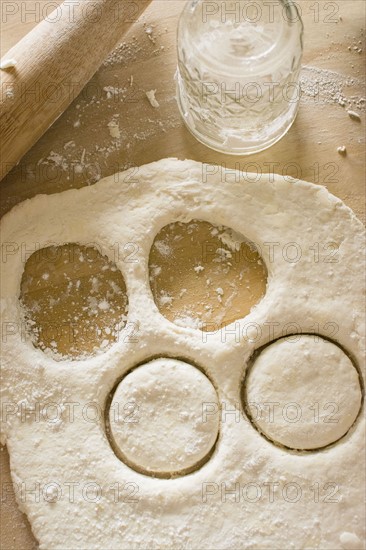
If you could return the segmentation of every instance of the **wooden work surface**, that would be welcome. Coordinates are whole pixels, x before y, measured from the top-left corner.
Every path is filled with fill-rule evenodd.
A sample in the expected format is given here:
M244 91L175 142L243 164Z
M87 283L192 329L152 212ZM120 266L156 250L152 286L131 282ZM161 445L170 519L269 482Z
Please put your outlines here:
M214 152L195 141L181 122L175 100L174 74L176 65L175 38L177 19L184 1L155 0L139 22L135 24L122 43L107 60L81 94L24 158L20 164L0 184L2 215L18 203L39 193L53 193L93 183L99 177L103 177L129 166L139 165L170 156L208 162L224 163L229 167L240 166L243 170L268 172L275 165L274 172L290 175L325 185L355 211L361 220L365 219L364 164L365 134L365 73L365 42L364 38L365 0L344 0L335 2L299 0L305 25L304 80L304 92L298 117L290 132L277 144L267 151L248 157L231 158ZM1 522L1 549L27 550L36 546L27 521L19 512L12 496L7 495L2 503ZM34 17L21 10L21 3L29 8L37 4L40 15L48 0L18 2L19 12L5 17L5 4L18 4L1 0L2 15L1 32L1 56L35 25ZM1 454L2 484L10 481L8 452L3 448ZM147 100L145 92L154 89L160 108L154 109ZM120 126L120 139L111 138L109 123ZM350 109L361 114L361 122L353 120L346 113ZM347 155L340 155L336 149L346 145Z

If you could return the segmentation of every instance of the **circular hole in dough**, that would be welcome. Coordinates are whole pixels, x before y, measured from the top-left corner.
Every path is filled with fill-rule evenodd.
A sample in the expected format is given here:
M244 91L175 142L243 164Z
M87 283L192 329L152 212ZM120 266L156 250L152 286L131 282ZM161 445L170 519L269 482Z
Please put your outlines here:
M167 225L156 236L150 253L149 264L150 283L155 302L162 314L171 321L179 325L209 331L220 328L246 316L265 294L267 281L267 269L254 244L232 230L222 226L216 226L204 221L194 220L189 223L178 222Z
M115 389L107 415L107 430L113 450L120 459L136 471L156 477L168 478L185 475L199 468L210 458L219 434L219 405L217 393L211 382L201 370L183 361L169 358L158 358L138 367L125 376ZM215 414L203 414L209 407Z
M295 450L318 450L339 440L348 432L358 416L362 401L362 389L357 369L346 353L337 345L316 335L297 335L280 339L262 349L254 359L247 372L243 388L244 407L256 429L274 443Z
M87 247L72 243L61 246L52 246L38 250L30 256L26 263L21 282L20 300L23 308L27 331L36 347L53 354L57 358L66 359L87 356L110 347L118 338L119 331L125 326L128 306L125 282L121 273L115 264L93 247Z

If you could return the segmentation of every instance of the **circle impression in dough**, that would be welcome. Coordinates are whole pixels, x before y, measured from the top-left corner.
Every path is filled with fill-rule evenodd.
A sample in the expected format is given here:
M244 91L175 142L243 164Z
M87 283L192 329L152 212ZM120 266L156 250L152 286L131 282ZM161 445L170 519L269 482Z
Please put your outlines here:
M267 346L257 357L249 370L245 384L245 406L256 428L273 442L297 450L306 450L319 449L337 441L346 434L356 419L361 406L362 394L358 372L349 358L338 346L316 335L303 335L283 338Z
M183 361L166 358L160 358L140 366L126 375L117 387L113 396L108 416L112 443L117 456L135 470L158 477L171 477L175 475L183 475L197 469L208 459L217 439L219 430L219 414L203 415L203 409L210 403L218 411L218 397L212 383L200 370Z

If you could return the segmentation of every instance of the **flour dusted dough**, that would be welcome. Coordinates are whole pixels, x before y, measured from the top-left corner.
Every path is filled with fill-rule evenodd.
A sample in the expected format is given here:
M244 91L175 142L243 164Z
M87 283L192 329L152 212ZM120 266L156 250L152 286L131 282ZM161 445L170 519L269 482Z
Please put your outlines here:
M283 336L294 323L304 333L316 332L335 339L352 356L364 375L363 287L364 229L348 207L322 187L281 177L254 177L192 162L168 159L104 179L96 185L51 196L38 196L21 204L4 217L1 224L3 247L1 299L3 321L2 370L2 392L3 402L2 439L8 446L19 505L26 513L42 549L197 548L223 549L362 548L364 539L364 418L361 414L343 439L321 451L293 452L275 445L262 436L241 410L241 397L246 368L254 351ZM111 390L137 365L148 362L156 356L181 358L200 366L216 389L221 408L220 434L213 453L204 465L192 473L171 479L156 478L135 471L115 455L106 433L105 412ZM22 250L45 246L49 243L94 243L115 262L125 278L129 300L128 323L134 323L137 338L122 338L106 352L89 359L56 361L31 345L21 329L22 314L18 299L24 263ZM174 325L160 315L149 287L148 255L156 234L167 223L200 219L231 228L257 244L268 269L267 294L245 319L212 334ZM138 248L138 261L131 264L113 256L113 245L133 242ZM55 424L43 412L48 403L59 403L60 421Z
M277 341L265 348L255 361L249 374L246 386L246 397L254 422L271 440L294 449L317 449L335 442L347 433L356 419L360 409L362 396L358 372L347 355L336 345L315 335L295 335Z
M165 358L160 358L137 368L120 382L114 394L109 413L110 428L116 451L129 465L139 471L162 477L170 477L187 473L202 464L213 448L218 435L219 426L218 399L214 388L208 378L196 368L184 362ZM216 414L204 414L203 407L208 411L216 411Z

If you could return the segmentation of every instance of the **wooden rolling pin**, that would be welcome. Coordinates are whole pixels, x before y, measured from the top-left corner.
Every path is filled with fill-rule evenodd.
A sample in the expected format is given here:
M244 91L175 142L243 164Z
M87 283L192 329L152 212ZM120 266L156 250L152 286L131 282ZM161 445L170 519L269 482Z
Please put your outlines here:
M0 66L5 68L0 71L1 90L0 95L0 143L1 163L0 180L6 175L64 111L87 83L113 48L132 24L136 21L151 0L67 0L51 13L17 44L1 59Z

